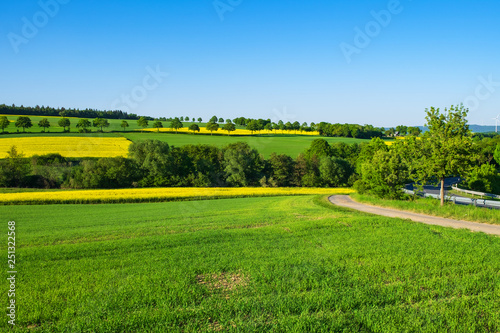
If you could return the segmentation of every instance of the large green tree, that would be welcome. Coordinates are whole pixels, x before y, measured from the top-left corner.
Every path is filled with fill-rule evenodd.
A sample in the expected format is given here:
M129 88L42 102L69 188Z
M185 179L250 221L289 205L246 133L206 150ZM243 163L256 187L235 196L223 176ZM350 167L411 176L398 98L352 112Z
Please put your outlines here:
M140 117L137 121L138 126L139 126L143 129L147 128L149 124L148 120L144 117Z
M404 194L401 190L408 178L408 170L402 158L394 148L389 151L381 150L376 151L371 160L366 160L361 166L361 179L355 182L354 187L360 193L368 192L383 198L387 198L396 199L401 198Z
M175 130L176 132L176 134L178 130L183 127L183 125L181 121L177 117L173 119L171 123L170 128Z
M291 185L291 181L293 177L294 165L294 160L289 156L285 154L281 154L279 155L273 152L269 159L269 163L271 167L271 172L270 179L274 182L276 186L283 187L287 187Z
M15 126L19 128L19 127L23 128L23 132L25 132L25 129L33 126L32 122L30 118L25 116L19 116L16 121L15 124Z
M23 186L26 178L30 171L30 167L29 162L25 159L23 154L18 152L16 147L12 146L7 153L7 157L0 161L0 187L16 187Z
M194 135L195 133L196 132L200 132L200 129L198 125L194 123L189 126L189 130L193 132Z
M85 133L89 131L89 129L88 128L92 126L91 122L87 119L84 118L80 119L76 126L76 128L78 128L80 132L84 132Z
M252 120L247 124L246 129L251 131L252 135L254 131L259 131L263 128L260 123L256 120Z
M257 185L261 175L264 165L263 159L256 150L250 147L247 143L242 142L239 142L228 145L224 150L224 170L227 176L226 180L230 185L237 186L248 186Z
M93 126L95 127L99 127L101 132L103 132L103 127L107 127L106 128L110 126L110 124L107 119L103 118L97 118L93 120Z
M219 125L218 123L210 122L206 124L206 129L211 132L211 136L213 133L213 132L218 130L219 129Z
M64 117L58 121L58 125L61 127L63 127L63 131L66 131L66 127L68 128L68 132L69 131L71 123L69 119Z
M121 125L120 125L123 129L124 132L126 128L130 126L129 125L127 121L126 120L122 120Z
M423 136L421 141L419 154L420 158L414 161L416 168L415 180L423 184L435 179L439 180L441 189L441 205L444 205L444 188L445 178L451 176L461 176L465 175L474 159L472 147L472 139L467 120L468 110L462 104L457 106L452 106L441 113L439 109L432 107L426 110L426 125L429 129Z
M50 123L47 118L44 118L39 121L38 126L41 128L43 128L43 132L45 132L46 129L50 127Z
M156 120L153 124L153 128L157 128L157 132L159 132L159 129L162 128L163 128L163 124L160 120Z
M166 186L170 184L170 178L172 175L171 165L173 164L170 147L167 143L156 140L146 140L133 143L129 147L129 158L135 161L143 173L144 177L140 182L140 185L147 186Z
M1 118L0 116L0 128L2 129L2 133L4 133L6 127L7 128L10 124L10 122L6 116L2 116Z
M223 126L223 130L224 130L228 132L228 136L231 134L229 133L236 130L236 129L235 125L232 123L227 123Z
M332 154L332 148L328 142L324 139L314 139L311 144L309 148L306 151L306 156L310 157L314 156L314 155L318 157L331 156Z

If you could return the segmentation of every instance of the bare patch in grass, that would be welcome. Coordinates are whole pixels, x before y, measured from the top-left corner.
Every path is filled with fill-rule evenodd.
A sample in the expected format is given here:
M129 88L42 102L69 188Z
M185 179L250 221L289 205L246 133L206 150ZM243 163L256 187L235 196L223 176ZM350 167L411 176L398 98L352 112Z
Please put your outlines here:
M227 298L229 298L229 293L233 292L239 288L244 287L248 285L248 278L243 275L241 271L237 271L239 272L231 273L225 272L213 274L206 274L197 276L197 280L199 284L206 286L213 296L217 291L221 293Z

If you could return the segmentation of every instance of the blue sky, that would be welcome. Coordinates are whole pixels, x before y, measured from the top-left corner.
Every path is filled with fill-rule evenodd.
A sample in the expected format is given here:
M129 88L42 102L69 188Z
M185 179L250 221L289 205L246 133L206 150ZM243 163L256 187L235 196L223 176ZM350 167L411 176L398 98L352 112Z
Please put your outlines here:
M40 105L103 109L122 109L129 112L154 116L184 116L209 118L213 115L226 118L240 116L302 121L372 124L377 126L424 125L425 109L432 106L443 108L463 101L470 108L469 123L493 126L495 116L500 113L500 25L500 3L496 1L426 1L422 0L360 1L313 0L309 1L209 0L159 1L5 0L0 13L0 103L31 106Z

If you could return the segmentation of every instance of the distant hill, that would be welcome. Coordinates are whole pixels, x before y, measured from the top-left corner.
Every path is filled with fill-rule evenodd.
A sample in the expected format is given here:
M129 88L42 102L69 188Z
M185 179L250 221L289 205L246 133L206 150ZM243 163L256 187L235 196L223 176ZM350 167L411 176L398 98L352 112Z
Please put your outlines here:
M486 133L490 132L493 133L495 132L495 126L491 126L475 125L469 125L470 130L474 133ZM427 127L421 126L417 126L423 131L427 131ZM499 129L500 131L500 127L499 125Z
M495 132L495 126L491 126L473 125L469 125L470 128L472 132L477 133L494 132Z

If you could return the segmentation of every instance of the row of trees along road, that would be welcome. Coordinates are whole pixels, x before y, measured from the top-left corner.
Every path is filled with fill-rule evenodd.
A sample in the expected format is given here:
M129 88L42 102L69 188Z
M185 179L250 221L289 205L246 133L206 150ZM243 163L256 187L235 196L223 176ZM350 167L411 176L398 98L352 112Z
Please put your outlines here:
M99 128L101 132L106 128L110 126L110 124L108 120L104 118L96 118L91 122L87 119L78 119L76 126L80 132L86 133L90 132L89 128L94 127ZM29 117L25 116L19 116L14 123L15 127L24 129L23 130L24 133L26 129L33 127L33 123ZM64 132L69 132L71 124L71 119L63 117L58 122L58 126L62 127ZM2 134L8 126L9 127L11 123L5 115L0 118L0 129L2 130ZM47 118L42 118L38 123L38 127L42 128L44 133L51 125ZM121 124L121 127L125 128L129 126L128 122L124 119Z
M359 171L361 179L356 182L355 187L361 192L371 192L380 196L397 198L402 196L401 188L407 181L414 181L420 185L439 181L441 189L441 205L444 205L444 182L446 177L455 176L467 177L475 167L480 159L477 147L473 145L472 136L468 126L466 117L468 112L463 105L453 106L441 113L439 109L432 107L426 110L426 120L429 131L420 137L411 136L404 140L398 140L389 148L379 142L378 148L372 157L362 162Z

